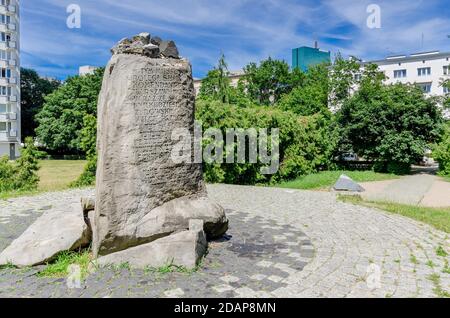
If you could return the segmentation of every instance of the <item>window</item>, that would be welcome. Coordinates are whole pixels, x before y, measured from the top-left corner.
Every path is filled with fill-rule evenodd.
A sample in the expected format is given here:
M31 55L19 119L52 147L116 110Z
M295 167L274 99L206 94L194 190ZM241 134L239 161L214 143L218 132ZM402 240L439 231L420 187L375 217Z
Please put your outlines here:
M423 84L418 84L418 86L422 89L424 93L429 93L431 92L432 84L433 83L421 83Z
M443 91L445 95L446 94L450 93L450 89L447 87L443 87Z
M0 113L7 113L7 105L5 104L0 104Z
M10 4L10 0L0 0L2 2L0 4L5 6L9 6Z
M6 132L7 130L7 126L6 122L0 122L0 132Z
M443 69L443 74L446 75L450 75L450 74L449 70L450 72L450 67L448 66L444 66Z
M354 81L360 82L359 81L361 80L362 76L361 74L355 74L354 77Z
M10 16L4 15L5 14L0 14L0 23L3 24L8 24L12 21L11 20Z
M0 68L0 78L10 78L11 76L11 70L9 69L4 68Z
M10 52L4 50L0 50L0 60L9 60L11 55Z
M418 76L424 76L431 75L431 67L427 67L425 68L419 68L418 71Z
M405 78L407 75L407 70L405 69L403 70L395 70L394 73L394 78Z
M4 86L0 86L0 96L10 96L11 94L11 87Z

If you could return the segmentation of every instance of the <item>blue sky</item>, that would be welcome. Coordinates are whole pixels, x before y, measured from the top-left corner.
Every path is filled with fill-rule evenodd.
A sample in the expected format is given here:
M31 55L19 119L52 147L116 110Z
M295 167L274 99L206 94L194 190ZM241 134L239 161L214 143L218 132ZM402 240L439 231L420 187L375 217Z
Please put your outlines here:
M238 70L251 61L258 61L269 56L286 60L290 65L292 48L305 45L312 46L316 38L319 42L321 49L357 56L366 60L382 58L388 55L431 50L450 51L450 21L448 0L367 0L228 0L21 0L21 32L22 66L36 69L41 75L63 79L76 73L81 65L104 66L110 57L109 49L120 39L145 31L163 38L175 40L182 56L189 58L193 65L194 77L201 77L215 65L221 52L225 54L230 70ZM67 16L66 9L69 4L78 4L81 8L81 29L69 29L66 24ZM371 29L367 27L367 6L373 3L381 7L381 29ZM422 33L425 37L422 46Z

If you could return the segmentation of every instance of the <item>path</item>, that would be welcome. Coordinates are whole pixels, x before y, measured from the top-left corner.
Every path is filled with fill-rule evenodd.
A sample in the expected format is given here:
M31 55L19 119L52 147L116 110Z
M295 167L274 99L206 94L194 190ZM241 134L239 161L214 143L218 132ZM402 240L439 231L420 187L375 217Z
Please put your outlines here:
M391 180L376 182L360 183L367 190L361 196L367 200L394 202L403 204L424 206L429 207L450 207L450 182L445 182L442 178L429 174L424 173L403 177L397 180Z
M67 289L64 279L38 278L33 274L40 269L17 270L7 269L0 271L0 297L18 296L23 297L124 297L355 297L437 297L440 290L450 291L449 257L438 256L436 250L440 245L449 251L450 241L447 234L410 219L364 207L338 202L333 193L300 191L270 188L214 185L208 187L210 196L228 209L231 226L228 238L211 244L211 250L199 272L189 275L177 273L162 275L140 271L102 269L91 275L79 289ZM0 202L0 215L7 215L0 220L2 233L5 228L18 229L0 237L0 242L10 241L24 230L16 225L42 213L41 208L50 212L53 206L66 204L79 199L80 195L90 194L89 190L81 191L75 190L45 196L13 199L7 202ZM443 271L447 263L447 272Z

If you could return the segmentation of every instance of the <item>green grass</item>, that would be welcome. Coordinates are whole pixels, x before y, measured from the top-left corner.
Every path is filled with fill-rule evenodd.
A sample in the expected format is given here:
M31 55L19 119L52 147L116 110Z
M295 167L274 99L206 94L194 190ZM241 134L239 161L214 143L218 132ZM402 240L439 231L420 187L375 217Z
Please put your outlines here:
M315 190L328 189L332 187L343 173L348 176L357 182L363 182L380 181L394 179L398 178L397 176L390 174L386 174L378 173L371 171L324 171L317 173L313 174L302 177L293 181L285 182L276 185L276 187L297 189L304 190Z
M40 181L36 190L30 191L15 191L3 193L0 193L0 199L6 199L23 196L30 196L39 194L44 192L57 191L68 189L71 183L77 179L83 171L87 161L81 160L41 160L39 162L40 168L38 174Z
M86 278L88 274L89 270L89 265L92 259L92 256L89 250L78 252L64 252L60 253L54 262L47 264L46 268L40 272L37 276L42 277L65 278L69 274L68 269L70 265L76 265L80 266L82 279Z
M405 216L430 225L440 230L450 234L450 208L434 208L414 206L395 203L368 201L364 201L360 196L340 195L338 199L344 202L361 205L368 207L377 208L388 212Z

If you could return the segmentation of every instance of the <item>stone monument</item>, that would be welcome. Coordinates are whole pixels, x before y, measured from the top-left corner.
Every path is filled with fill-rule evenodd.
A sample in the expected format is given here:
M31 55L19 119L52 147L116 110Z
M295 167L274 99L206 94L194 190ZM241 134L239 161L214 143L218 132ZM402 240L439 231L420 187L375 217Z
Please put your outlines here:
M93 224L93 253L100 264L129 262L137 266L159 266L170 260L192 268L207 248L205 237L214 238L222 236L228 230L228 222L223 208L208 199L200 163L174 163L171 159L172 148L178 141L171 140L174 129L187 128L193 135L194 127L195 97L191 66L188 60L179 57L178 49L173 41L164 41L147 33L142 33L130 39L122 39L112 50L113 55L106 68L98 105L98 134L97 138L98 159L95 213Z

